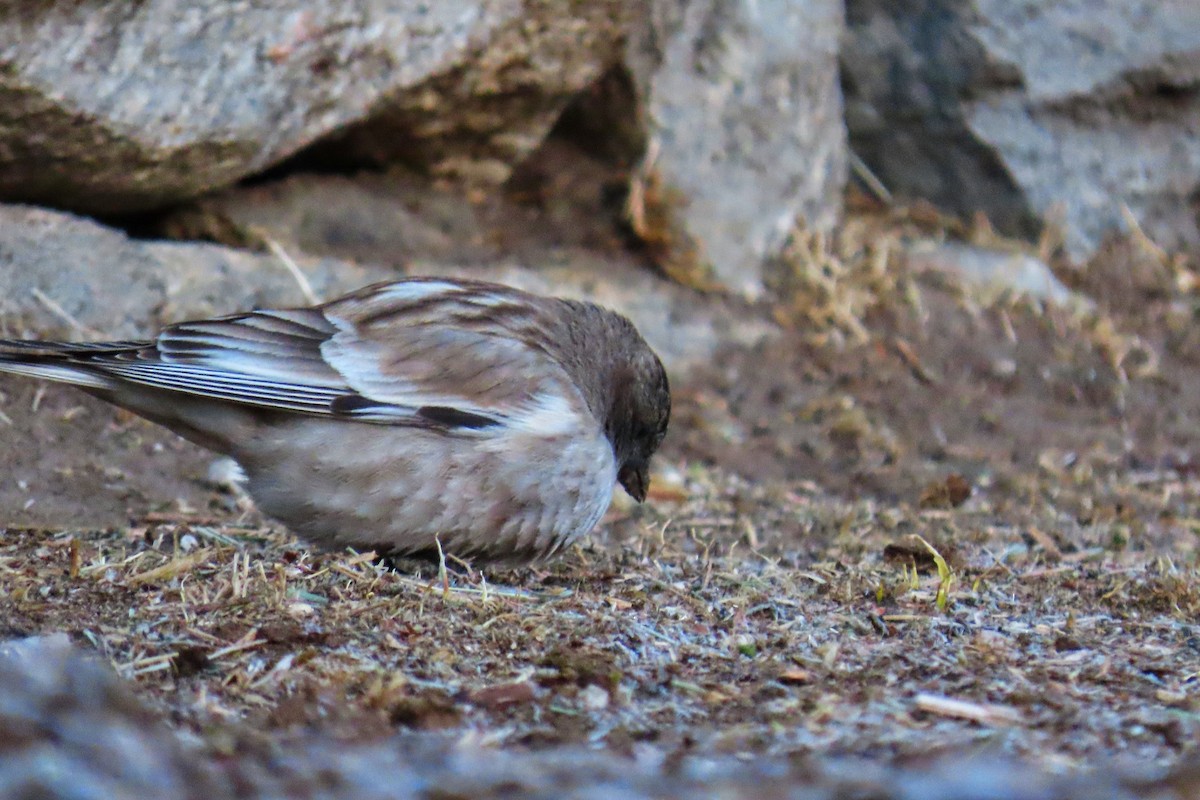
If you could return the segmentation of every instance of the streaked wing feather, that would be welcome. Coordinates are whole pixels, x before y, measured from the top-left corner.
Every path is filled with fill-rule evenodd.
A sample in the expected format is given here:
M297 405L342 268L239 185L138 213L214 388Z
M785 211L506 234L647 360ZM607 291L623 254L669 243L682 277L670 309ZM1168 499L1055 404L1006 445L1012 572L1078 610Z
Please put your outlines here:
M546 299L488 284L431 279L415 279L372 287L317 308L258 311L224 318L181 323L165 328L155 341L87 344L32 343L15 348L44 363L39 373L49 377L63 370L230 402L300 413L332 415L374 423L416 425L471 433L514 422L540 426L570 424L580 406L578 394L564 373L539 344L555 320Z
M279 311L260 311L221 319L182 323L168 327L157 338L156 345L163 361L201 365L217 371L277 380L289 383L347 390L346 382L323 358L320 345L337 331L317 308Z
M345 392L327 387L320 387L262 379L254 375L216 370L207 367L161 361L113 361L95 365L105 373L133 383L200 396L285 410L313 413L330 413L331 402Z
M145 341L70 342L31 340L5 339L0 341L0 358L12 356L35 357L39 355L59 357L72 354L87 354L92 355L134 351L151 346L153 342Z
M326 359L360 395L383 403L403 407L453 408L465 414L510 421L527 419L553 407L557 413L564 410L560 399L583 402L562 369L547 356L540 342L554 331L554 301L491 284L424 279L370 288L324 306L325 315L339 330L320 347Z

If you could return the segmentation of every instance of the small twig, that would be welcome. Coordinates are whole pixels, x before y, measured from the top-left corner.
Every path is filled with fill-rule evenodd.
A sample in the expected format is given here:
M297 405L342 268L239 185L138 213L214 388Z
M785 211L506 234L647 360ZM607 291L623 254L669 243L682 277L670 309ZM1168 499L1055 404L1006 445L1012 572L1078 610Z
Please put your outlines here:
M163 564L127 578L125 582L127 586L135 586L145 583L162 579L169 579L183 573L189 572L197 566L205 562L212 553L210 549L203 549L189 555L174 559Z
M177 653L168 653L155 656L136 658L126 664L114 664L115 669L129 677L134 677L171 668L172 662L176 657Z
M315 305L320 303L321 299L314 290L310 282L295 262L278 242L268 236L263 238L273 254L280 260L297 284L302 294L309 303Z
M46 390L46 384L40 384L36 390L31 401L31 412L35 414L39 412L41 403L44 398Z
M209 661L216 661L232 654L246 650L262 646L266 644L266 640L252 639L241 641L213 652L208 655ZM251 632L257 634L256 629Z
M879 200L888 205L893 204L893 195L862 159L852 150L848 150L849 164L853 172L875 196Z
M221 519L213 516L190 513L170 512L148 512L139 518L140 522L150 525L155 524L185 524L191 526L216 526L222 523Z
M101 334L97 331L83 324L56 302L37 287L33 287L30 291L32 296L54 315L80 333L92 338L100 338Z
M442 585L443 600L450 598L450 586L446 561L446 557L440 541L440 536L435 534L435 546L436 544L439 559L438 576Z
M982 724L1001 725L1018 724L1021 720L1020 712L1010 707L990 704L981 704L938 695L921 693L914 698L914 704L918 709L941 716L968 720Z
M1126 203L1121 203L1119 210L1125 223L1128 227L1132 238L1138 246L1161 263L1165 264L1169 261L1169 257L1165 250L1150 238L1146 233L1135 215Z

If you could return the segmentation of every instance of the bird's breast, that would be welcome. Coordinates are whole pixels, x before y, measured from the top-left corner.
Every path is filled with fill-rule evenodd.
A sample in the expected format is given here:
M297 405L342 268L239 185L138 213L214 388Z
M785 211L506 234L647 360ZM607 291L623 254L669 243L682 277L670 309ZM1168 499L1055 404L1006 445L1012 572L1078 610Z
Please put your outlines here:
M262 510L304 537L321 544L370 548L402 554L430 554L440 545L446 552L487 561L525 561L552 553L592 529L609 505L617 477L612 448L600 430L576 416L574 426L558 418L558 424L540 431L524 426L503 429L486 436L456 436L413 427L372 425L302 418L287 419L262 432L251 452L238 458L249 475L248 488Z

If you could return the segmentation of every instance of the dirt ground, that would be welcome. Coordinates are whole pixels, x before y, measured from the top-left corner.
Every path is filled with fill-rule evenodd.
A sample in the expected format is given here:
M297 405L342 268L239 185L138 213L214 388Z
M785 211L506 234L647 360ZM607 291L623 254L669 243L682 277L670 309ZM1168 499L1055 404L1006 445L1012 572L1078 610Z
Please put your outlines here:
M62 631L108 660L165 719L210 755L229 757L247 736L302 731L343 741L377 740L400 731L434 732L516 752L576 746L635 760L650 750L671 758L866 758L878 763L950 753L1019 759L1051 774L1098 768L1194 768L1200 758L1200 479L1200 352L1196 348L1196 261L1157 253L1146 242L1112 246L1084 270L1059 273L1097 304L1071 310L958 284L952 276L908 274L901 252L906 239L947 233L908 216L860 214L815 257L782 264L781 303L753 310L786 322L785 333L753 350L731 350L709 369L676 382L673 419L649 504L618 503L586 544L547 564L511 572L380 564L369 554L312 552L204 477L210 458L151 426L66 390L3 379L3 412L17 424L0 426L0 506L14 523L0 539L0 633L7 637Z

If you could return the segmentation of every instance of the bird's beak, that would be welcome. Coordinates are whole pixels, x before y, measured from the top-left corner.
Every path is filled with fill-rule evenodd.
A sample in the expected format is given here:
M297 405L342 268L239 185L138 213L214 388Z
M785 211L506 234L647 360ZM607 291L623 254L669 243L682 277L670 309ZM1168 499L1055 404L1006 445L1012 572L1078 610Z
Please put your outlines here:
M645 500L649 484L648 465L644 463L638 464L628 463L618 472L618 481L628 494L640 503Z

